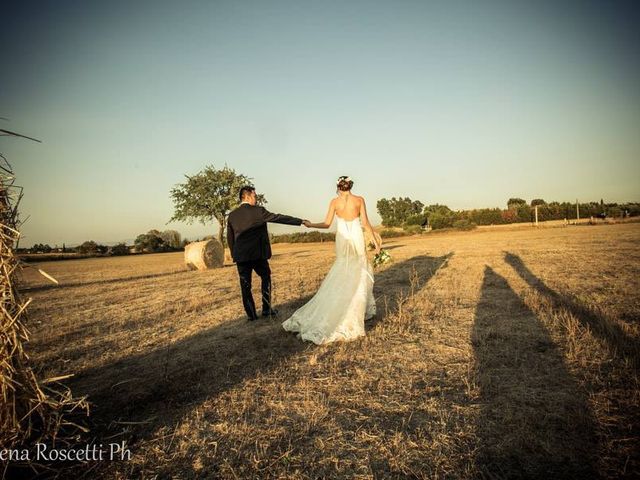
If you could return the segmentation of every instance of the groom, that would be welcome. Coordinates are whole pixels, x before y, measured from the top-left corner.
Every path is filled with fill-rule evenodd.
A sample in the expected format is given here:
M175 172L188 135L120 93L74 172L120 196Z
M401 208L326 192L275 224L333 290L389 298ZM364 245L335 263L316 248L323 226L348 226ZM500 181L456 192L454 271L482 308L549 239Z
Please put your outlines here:
M270 213L263 207L255 205L257 201L254 187L244 185L239 192L240 206L229 214L227 225L227 240L230 251L239 273L243 305L249 320L252 321L258 318L254 301L251 291L252 271L256 272L261 279L262 301L262 317L277 315L277 310L271 307L271 273L268 261L271 256L271 250L266 222L271 222L292 225L301 225L304 221L299 218L283 215Z

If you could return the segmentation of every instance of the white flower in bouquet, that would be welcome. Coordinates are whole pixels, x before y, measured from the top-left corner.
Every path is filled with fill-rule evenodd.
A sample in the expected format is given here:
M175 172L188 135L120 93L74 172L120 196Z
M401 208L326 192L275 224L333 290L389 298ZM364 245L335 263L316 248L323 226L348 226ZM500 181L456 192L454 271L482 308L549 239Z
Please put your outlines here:
M374 268L392 261L392 257L391 256L385 249L381 249L379 253L375 255L374 259L373 260L373 266Z

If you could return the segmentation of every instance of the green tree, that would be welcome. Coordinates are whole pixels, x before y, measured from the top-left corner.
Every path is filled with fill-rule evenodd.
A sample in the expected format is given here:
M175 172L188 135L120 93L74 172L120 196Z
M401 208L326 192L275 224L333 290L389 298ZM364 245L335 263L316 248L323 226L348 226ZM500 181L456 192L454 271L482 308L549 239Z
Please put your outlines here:
M509 209L514 209L523 206L527 205L527 204L526 200L519 198L510 198L507 203L508 210Z
M397 198L394 197L390 199L380 199L376 204L378 212L382 218L383 225L387 227L401 226L407 223L407 222L411 217L413 221L417 221L414 216L421 214L424 206L421 201L412 201L409 197L401 198L403 197Z
M393 209L391 206L391 201L384 198L377 201L377 208L378 212L381 216L383 225L389 227L397 226Z
M52 250L51 246L47 244L36 244L32 247L32 251L35 253L50 253Z
M423 213L412 215L406 219L405 226L420 226L424 224L426 219L427 219L427 215Z
M141 252L148 252L152 253L157 252L162 252L168 250L169 246L165 244L164 240L160 236L158 230L152 230L147 233L138 235L135 239L134 244L136 251Z
M424 212L429 219L429 223L433 229L449 228L453 226L454 221L456 220L456 214L448 206L444 205L435 204L425 207Z
M534 216L532 208L525 204L515 207L515 211L517 215L517 221L521 223L526 222L531 222L534 220Z
M164 243L172 248L177 249L181 248L181 237L180 233L175 230L166 230L161 232L159 236L163 239Z
M125 243L119 243L111 247L110 251L111 255L117 256L128 255L129 253L129 249Z
M195 219L204 225L211 221L216 220L220 226L217 239L223 244L228 214L240 204L238 194L241 187L247 185L252 185L252 179L226 166L221 169L216 169L212 166L207 166L204 170L192 176L185 175L186 182L175 186L171 191L171 197L174 203L174 214L170 221L185 221L191 225ZM263 204L267 203L263 195L258 195L258 203Z
M546 202L542 199L533 199L531 202L531 207L539 206L542 205L546 205Z
M83 254L95 254L99 253L99 245L94 241L85 241L80 245L76 248L77 252Z
M468 221L477 225L492 225L501 224L505 222L502 216L502 210L498 208L484 208L482 209L476 209L464 212L464 219L468 220Z

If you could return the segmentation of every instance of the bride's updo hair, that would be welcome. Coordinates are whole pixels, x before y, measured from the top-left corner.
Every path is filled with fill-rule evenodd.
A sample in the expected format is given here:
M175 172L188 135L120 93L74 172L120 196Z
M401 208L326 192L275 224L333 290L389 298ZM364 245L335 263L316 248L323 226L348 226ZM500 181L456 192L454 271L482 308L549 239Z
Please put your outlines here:
M349 176L340 176L337 181L337 189L341 191L349 191L352 189L353 185L354 182L351 180Z

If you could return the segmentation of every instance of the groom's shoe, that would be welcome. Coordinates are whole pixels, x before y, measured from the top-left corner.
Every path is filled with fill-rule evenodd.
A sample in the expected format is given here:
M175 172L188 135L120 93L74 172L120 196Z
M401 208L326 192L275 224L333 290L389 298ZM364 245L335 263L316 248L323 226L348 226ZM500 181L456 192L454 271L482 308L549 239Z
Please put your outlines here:
M278 310L276 309L272 309L265 311L263 309L262 316L265 317L270 317L277 316L278 314Z

